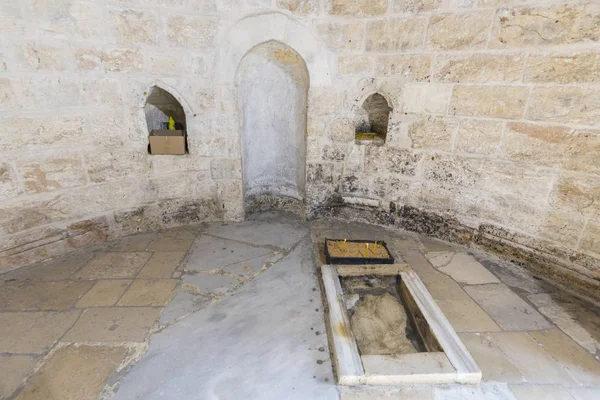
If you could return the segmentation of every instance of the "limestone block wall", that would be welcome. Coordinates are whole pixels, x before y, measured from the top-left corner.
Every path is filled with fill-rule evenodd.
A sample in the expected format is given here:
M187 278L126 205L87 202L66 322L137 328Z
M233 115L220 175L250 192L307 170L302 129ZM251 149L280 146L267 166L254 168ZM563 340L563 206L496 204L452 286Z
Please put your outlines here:
M76 1L29 0L18 3L0 0L0 12L0 271L95 241L168 225L209 220L238 220L244 217L237 69L243 56L255 46L273 39L290 47L304 59L309 75L307 122L306 208L308 217L326 215L362 218L486 246L513 257L549 260L566 286L575 278L588 289L600 281L600 44L600 4L593 0L102 0ZM188 156L152 156L147 153L147 130L144 113L145 98L155 84L168 91L181 103L187 116ZM381 147L354 143L356 111L373 92L383 95L392 109L385 143Z

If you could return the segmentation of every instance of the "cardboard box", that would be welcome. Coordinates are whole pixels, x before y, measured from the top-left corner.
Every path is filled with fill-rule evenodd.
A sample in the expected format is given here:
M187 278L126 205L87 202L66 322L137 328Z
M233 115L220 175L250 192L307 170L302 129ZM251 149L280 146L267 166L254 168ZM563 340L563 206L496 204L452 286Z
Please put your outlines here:
M149 136L150 148L150 153L154 155L183 155L186 151L186 145L185 131L181 130L152 130Z

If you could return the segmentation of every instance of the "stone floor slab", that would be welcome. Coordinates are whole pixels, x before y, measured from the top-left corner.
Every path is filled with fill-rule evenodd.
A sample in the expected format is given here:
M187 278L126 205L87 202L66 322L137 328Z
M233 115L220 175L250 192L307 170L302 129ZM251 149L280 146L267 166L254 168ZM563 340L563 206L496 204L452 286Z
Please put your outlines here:
M90 282L70 281L47 282L37 281L19 281L17 282L11 282L0 285L0 311L30 311L53 310L68 310L94 285Z
M427 274L419 276L434 299L435 300L467 301L472 300L467 293L461 288L459 284L445 274L436 271L432 274Z
M29 280L34 281L55 281L67 279L89 261L93 256L93 252L80 252L57 258L49 261L38 263L15 270L0 276L0 282Z
M402 399L419 400L433 400L434 396L434 388L422 386L418 387L403 386L401 387L388 386L384 387L380 386L366 385L361 386L339 386L340 394L340 400L398 400Z
M550 355L561 363L563 367L567 369L572 377L573 377L581 384L585 386L594 385L600 385L600 362L593 357L564 333L555 329L550 330L530 332L529 335L539 343Z
M179 240L195 240L200 234L201 230L202 229L198 226L191 225L193 226L184 226L167 229L160 233L160 237L165 238L169 238Z
M146 234L142 234L130 236L124 238L119 240L112 249L113 251L132 252L139 251L141 252L146 250L151 242L157 238L157 233L148 233Z
M180 264L186 253L184 252L155 252L137 276L140 278L170 278Z
M525 385L510 385L511 390L518 400L574 400L565 389L558 385L535 385L527 384Z
M576 319L576 316L571 313L557 302L553 298L551 294L540 293L528 296L528 300L532 302L542 314L548 318L570 337L589 352L595 354L600 351L600 342L593 337Z
M488 285L468 286L464 288L469 295L487 312L502 329L509 331L527 331L543 329L547 329L552 326L532 307L514 293L506 286L502 284L486 284Z
M75 346L71 345L57 350L45 363L27 382L25 387L16 399L21 400L96 400L100 394L107 380L120 364L127 353L127 349L123 347L85 346Z
M86 279L90 280L103 279L113 279L134 278L153 254L149 252L107 252L97 256L78 272L73 276L77 279Z
M481 264L498 277L503 283L512 288L529 293L538 293L542 292L546 293L556 291L555 287L548 283L540 279L536 279L531 273L524 268L504 260L491 259L480 260Z
M237 280L232 277L220 275L206 274L199 274L195 275L183 275L183 281L188 284L196 287L200 292L207 293L224 293L232 289L237 284Z
M568 392L572 395L575 400L596 400L600 399L600 387L596 387L592 388L567 388Z
M193 243L193 239L179 239L168 237L158 237L148 246L148 250L153 251L164 251L173 252L178 251L187 252Z
M248 260L242 262L229 265L223 268L224 271L229 274L245 276L251 276L259 272L262 268L273 255L273 253L266 254L268 255L261 256Z
M9 398L21 384L26 377L32 372L36 365L38 358L30 356L12 355L0 355L0 399Z
M48 350L76 321L80 313L77 311L69 311L67 312L16 312L0 313L0 353L41 354Z
M178 281L177 279L163 279L159 280L137 279L131 285L117 303L120 306L164 306L168 301L172 291Z
M455 249L455 247L449 243L444 241L426 236L421 235L419 238L421 243L424 247L426 252L453 252Z
M489 271L484 267L472 256L466 253L459 252L454 254L447 264L440 266L438 270L448 275L461 284L471 285L475 285L491 283L500 283L500 281Z
M456 332L484 332L501 331L500 327L472 300L437 300L436 302Z
M113 308L90 308L85 310L80 318L77 322L62 339L63 342L82 343L142 342L145 338L149 330L157 319L160 313L160 308L138 307L115 307Z
M538 343L525 332L497 332L495 333L490 333L493 343L500 348L510 362L518 368L527 382L536 383L549 384L576 385L577 383L570 375L564 367L542 348L538 346Z
M328 353L317 349L327 347L323 314L314 310L321 300L320 293L316 290L318 283L313 268L310 242L306 241L290 255L243 286L236 293L189 316L178 323L154 335L148 351L124 379L116 393L115 400L142 398L146 400L199 398L259 399L263 398L296 400L332 400L338 398Z
M286 222L247 221L235 224L213 224L207 229L207 233L214 236L230 239L261 246L262 245L274 246L278 248L289 249L303 237L308 234L308 229L302 223L291 220Z
M459 333L460 338L478 365L482 372L482 381L495 382L518 383L523 382L523 376L516 366L511 363L506 356L492 341L488 334L464 333Z
M236 241L206 236L202 236L195 244L186 265L186 270L193 271L206 271L219 269L232 264L248 260L271 253L273 251L266 248L247 245Z
M92 288L77 302L76 306L81 308L113 306L125 292L133 280L101 280L96 282Z
M189 293L182 292L175 295L173 299L165 307L165 308L161 314L159 321L160 324L168 324L183 316L193 313L207 306L211 301L211 297L203 294Z
M498 383L485 383L478 386L473 386L467 385L459 386L453 385L449 386L435 387L434 400L517 400L506 384Z

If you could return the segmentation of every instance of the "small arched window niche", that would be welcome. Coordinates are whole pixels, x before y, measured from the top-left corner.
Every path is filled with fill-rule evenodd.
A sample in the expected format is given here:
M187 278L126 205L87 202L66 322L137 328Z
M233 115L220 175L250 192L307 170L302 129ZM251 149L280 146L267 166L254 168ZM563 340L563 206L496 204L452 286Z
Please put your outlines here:
M358 144L367 144L384 145L387 136L389 117L392 110L384 96L378 93L374 93L365 100L362 106L356 111L355 124L355 142Z
M150 154L168 154L179 155L188 153L186 127L186 116L183 108L177 99L167 91L154 85L151 89L146 101L144 108L147 125L149 133L149 142L148 149ZM175 122L170 124L170 119Z

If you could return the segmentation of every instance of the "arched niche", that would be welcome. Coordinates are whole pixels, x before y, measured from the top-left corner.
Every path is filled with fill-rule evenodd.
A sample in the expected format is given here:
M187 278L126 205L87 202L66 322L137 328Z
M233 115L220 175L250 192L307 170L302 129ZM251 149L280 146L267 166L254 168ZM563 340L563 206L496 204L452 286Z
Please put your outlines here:
M392 109L384 96L379 93L373 93L365 99L361 107L356 110L355 121L355 137L357 142L371 141L377 144L383 144L386 140L388 129L389 119Z
M154 130L163 130L168 129L168 122L171 116L175 122L175 129L179 130L186 131L186 115L184 109L178 100L170 93L166 90L157 86L150 87L150 89L144 105L144 111L149 134ZM187 153L187 144L185 147Z
M244 201L246 214L267 209L278 209L304 214L305 185L307 98L309 83L309 74L303 58L292 48L280 42L271 40L260 44L251 49L241 60L237 75L239 103L241 115L241 136Z

